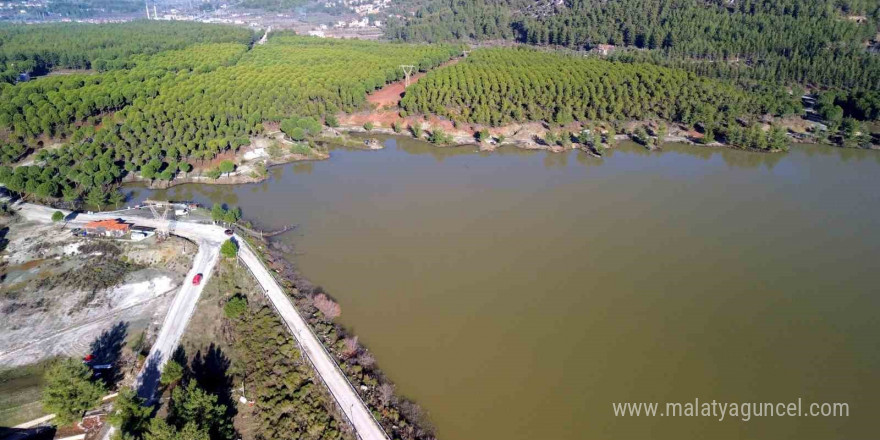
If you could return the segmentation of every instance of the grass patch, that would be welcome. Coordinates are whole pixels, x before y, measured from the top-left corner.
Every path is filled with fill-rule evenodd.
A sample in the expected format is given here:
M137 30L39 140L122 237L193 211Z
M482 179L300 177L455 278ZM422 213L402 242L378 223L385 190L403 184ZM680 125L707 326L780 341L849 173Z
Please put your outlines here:
M54 359L42 361L38 363L16 368L9 368L0 370L0 426L10 427L45 415L40 401L41 397L45 371L52 365Z
M312 154L312 150L308 144L304 143L297 143L290 146L288 151L292 154L297 154L309 156Z

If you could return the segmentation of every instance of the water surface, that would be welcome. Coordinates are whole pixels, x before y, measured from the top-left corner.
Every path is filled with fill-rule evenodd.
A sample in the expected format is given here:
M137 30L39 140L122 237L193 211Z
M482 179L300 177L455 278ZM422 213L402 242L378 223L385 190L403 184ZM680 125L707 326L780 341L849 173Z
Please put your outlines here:
M342 322L354 329L401 391L430 411L441 439L566 439L793 438L874 438L880 402L880 274L880 152L797 145L789 154L762 154L674 145L654 153L626 143L600 160L578 152L556 154L508 149L479 154L474 147L436 148L408 139L389 138L383 151L334 150L329 161L273 167L271 181L239 186L184 185L151 196L240 205L248 216L268 228L294 222L300 229L280 239L296 245L295 261L310 278L327 289L342 304ZM728 402L824 401L849 403L850 418L754 418L750 421L711 418L615 418L612 401L691 401L695 398Z

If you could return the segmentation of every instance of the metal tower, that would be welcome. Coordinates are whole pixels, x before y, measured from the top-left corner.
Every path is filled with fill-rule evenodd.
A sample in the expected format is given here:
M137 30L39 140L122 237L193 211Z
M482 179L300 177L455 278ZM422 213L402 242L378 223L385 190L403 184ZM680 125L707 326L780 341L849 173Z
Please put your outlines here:
M402 65L398 66L402 69L405 75L405 87L406 89L409 85L410 77L414 70L415 66L413 65Z

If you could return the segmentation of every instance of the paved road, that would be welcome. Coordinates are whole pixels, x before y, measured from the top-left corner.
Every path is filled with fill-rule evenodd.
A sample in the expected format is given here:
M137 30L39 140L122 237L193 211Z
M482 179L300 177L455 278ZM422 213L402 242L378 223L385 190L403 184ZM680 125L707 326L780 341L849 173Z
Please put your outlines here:
M239 253L241 260L251 271L295 337L344 413L352 424L361 440L387 440L388 438L334 361L297 311L289 297L284 292L279 284L246 243L242 243Z
M307 356L361 440L389 440L384 432L334 361L297 311L292 302L254 252L246 243L241 242L240 259L251 271ZM154 394L161 368L175 349L191 315L202 289L218 259L219 247L227 238L222 227L177 221L174 226L173 233L199 243L199 250L187 280L174 300L144 368L138 378L139 395L150 398ZM99 219L116 218L142 225L156 227L162 226L160 221L116 213L79 214L70 223L77 225ZM39 221L50 221L54 209L32 204L19 204L17 208L24 217ZM204 279L199 287L195 287L189 282L196 273L203 273Z
M140 396L150 401L154 396L162 369L177 347L184 331L194 311L202 290L210 278L219 257L219 247L226 238L221 227L183 222L176 222L174 230L175 234L190 239L198 244L199 249L193 261L193 265L180 289L173 300L164 321L159 334L136 381L136 387ZM95 214L79 214L67 223L73 226L80 226L90 221L111 218L118 218L141 225L156 227L161 227L161 221L139 217L120 215L116 213L97 213ZM51 221L51 215L55 210L41 205L18 204L19 213L29 219L39 221ZM197 273L203 274L203 279L197 287L190 282Z
M193 261L193 266L189 272L180 290L174 299L167 313L159 334L136 381L135 387L141 397L151 402L158 387L161 371L176 349L189 321L192 316L199 298L204 287L208 281L219 256L219 244L204 240L199 240L199 249ZM198 286L193 285L191 281L198 273L203 274L203 279Z

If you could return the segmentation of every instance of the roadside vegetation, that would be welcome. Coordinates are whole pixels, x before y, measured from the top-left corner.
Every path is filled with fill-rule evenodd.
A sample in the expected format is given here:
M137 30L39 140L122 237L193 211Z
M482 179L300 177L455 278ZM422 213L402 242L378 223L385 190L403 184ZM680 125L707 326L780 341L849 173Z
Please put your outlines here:
M169 399L163 404L164 416L152 416L153 408L145 405L144 400L136 395L133 389L127 388L121 390L113 405L113 413L108 417L108 421L119 430L120 434L117 438L128 440L171 440L176 439L199 440L230 440L236 437L231 421L229 407L225 404L218 401L219 396L206 391L193 376L181 374L177 380L164 386L169 392ZM172 361L167 365L181 367Z
M418 404L396 393L394 384L380 369L377 361L369 350L361 344L356 336L334 320L342 314L342 308L322 288L311 283L284 258L285 246L258 245L253 246L267 262L268 266L280 275L280 282L294 301L297 308L347 377L385 431L393 438L404 440L431 440L436 438L429 416Z
M170 362L164 371L170 377L164 382L173 383L176 376L195 377L200 386L219 397L218 403L226 404L238 438L247 439L298 438L309 439L353 439L347 423L335 403L300 352L293 337L284 326L248 271L232 259L219 262L217 274L208 283L175 359L178 365L184 365L183 372L168 374L169 370L181 370Z
M44 410L48 413L56 414L57 424L64 425L79 420L84 412L96 406L107 390L102 382L94 379L93 370L78 359L68 358L60 361L48 369L45 375L45 385L42 399Z

